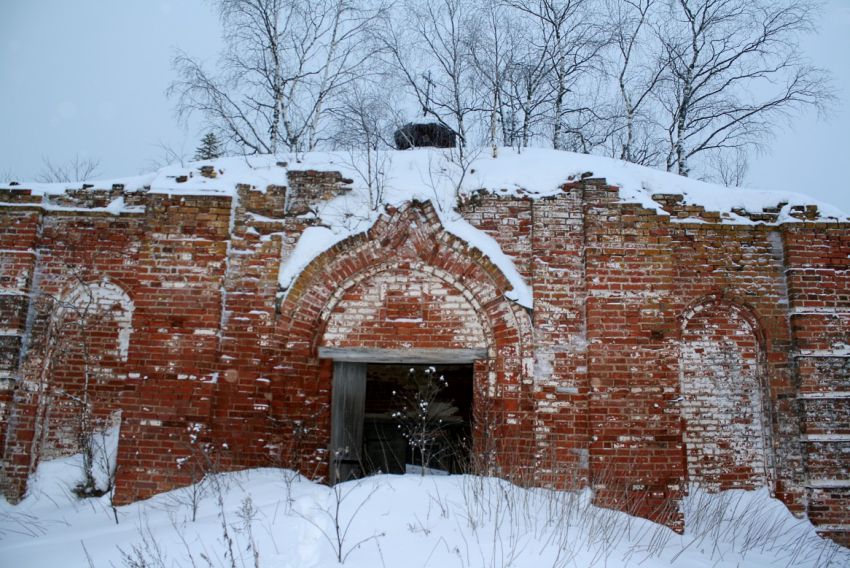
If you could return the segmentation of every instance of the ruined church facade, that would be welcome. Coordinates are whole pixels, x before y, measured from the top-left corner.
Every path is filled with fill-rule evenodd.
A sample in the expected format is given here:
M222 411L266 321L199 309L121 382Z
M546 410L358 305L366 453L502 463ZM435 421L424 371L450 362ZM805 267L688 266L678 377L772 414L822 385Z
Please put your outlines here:
M593 489L595 502L681 527L677 503L694 482L713 490L766 487L795 513L808 516L825 536L850 545L850 224L819 219L817 207L795 208L788 222L779 222L779 208L748 214L749 223L734 224L675 195L652 196L667 214L623 201L607 180L590 178L563 184L559 193L541 199L480 191L457 204L463 219L495 240L534 294L530 307L514 301L510 279L493 259L445 228L430 201L388 207L369 230L340 241L311 260L284 291L279 287L279 269L314 222L305 211L347 190L346 181L336 172L290 171L286 186L238 186L235 193L198 194L97 186L45 197L20 186L0 189L0 436L3 492L12 500L20 499L39 461L78 452L86 437L110 427L119 429L114 500L122 504L195 481L206 471L278 465L332 482L344 463L363 459L369 429L387 423L395 368L429 364L450 373L462 387L452 401L467 428L466 468L532 485ZM120 197L123 209L109 208Z

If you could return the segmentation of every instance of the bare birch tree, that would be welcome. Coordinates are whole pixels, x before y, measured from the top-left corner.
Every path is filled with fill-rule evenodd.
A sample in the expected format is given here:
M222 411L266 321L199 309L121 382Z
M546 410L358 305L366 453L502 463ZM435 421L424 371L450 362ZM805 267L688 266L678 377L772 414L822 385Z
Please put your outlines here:
M728 187L742 187L745 183L749 167L749 159L748 154L745 148L736 148L731 152L716 152L708 156L708 160L709 178Z
M146 167L150 169L159 169L172 164L178 164L182 167L185 167L185 163L190 160L190 156L185 147L186 143L184 139L179 144L175 144L168 143L160 139L153 147L160 154L151 158L147 161Z
M614 137L615 146L613 150L620 159L644 165L655 165L662 151L663 138L659 141L656 135L651 112L648 108L655 102L653 97L656 93L666 67L653 49L658 39L649 34L657 0L606 0L607 12L609 16L612 40L613 70L620 107L616 113L617 131Z
M424 3L410 0L402 5L406 15L388 20L382 36L388 55L388 65L400 76L424 117L433 119L457 133L461 157L468 142L474 115L480 109L475 82L475 70L470 52L470 34L478 14L471 0L438 0Z
M523 148L536 144L581 152L604 152L628 161L689 175L692 169L740 180L748 153L774 131L778 119L809 107L823 108L831 97L825 73L805 62L796 41L812 29L813 0L397 0L392 9L381 0L211 0L224 25L226 48L214 73L183 52L174 59L178 77L169 88L181 116L200 112L223 144L247 153L301 152L327 146L352 148L354 130L368 151L376 149L372 133L386 129L382 106L390 110L394 121L432 120L454 131L458 139L457 162L466 164L469 147L485 140L494 157L500 144Z
M182 52L175 57L174 64L178 77L169 87L169 94L176 98L178 115L185 117L199 111L219 137L248 153L274 153L283 148L293 151L313 150L321 140L322 122L334 96L366 72L365 64L373 54L367 33L384 7L379 3L357 3L352 0L214 0L223 26L226 49L220 60L218 73L207 71L201 62Z
M488 142L490 146L492 157L497 157L498 147L510 140L506 123L506 112L505 99L508 95L508 78L512 69L518 41L518 35L514 24L509 17L507 6L501 3L484 1L479 4L479 18L473 21L474 28L471 32L470 45L470 53L477 77L476 83L482 90L478 97L484 110Z
M580 100L578 93L582 86L581 81L587 78L589 73L594 70L601 50L607 42L602 29L596 22L599 16L592 11L596 4L590 0L510 0L510 5L520 12L532 17L538 23L539 37L544 47L550 103L551 144L554 149L563 149L568 145L564 139L571 134L582 134L581 129L567 126L571 121L580 124L587 120L588 115L593 118L596 110Z
M387 151L392 145L391 141L395 130L402 125L403 121L401 112L393 108L392 101L386 99L386 94L379 86L355 83L343 95L333 111L334 145L350 152L350 165L368 189L370 210L376 211L383 203L383 196L386 180L386 172L390 164L390 156Z
M700 154L746 149L759 144L773 132L778 118L805 107L821 108L831 98L824 72L806 63L801 57L797 43L798 37L812 29L813 4L806 0L675 0L657 28L663 47L663 55L668 71L661 100L666 118L668 146L666 169L686 176L691 173L691 160Z
M539 22L522 21L520 13L516 18L512 16L512 21L519 25L515 28L518 37L506 76L506 84L504 102L505 106L503 122L506 142L517 148L527 148L545 121L545 113L549 99L549 91L547 83L549 65L545 37L537 33L540 29Z

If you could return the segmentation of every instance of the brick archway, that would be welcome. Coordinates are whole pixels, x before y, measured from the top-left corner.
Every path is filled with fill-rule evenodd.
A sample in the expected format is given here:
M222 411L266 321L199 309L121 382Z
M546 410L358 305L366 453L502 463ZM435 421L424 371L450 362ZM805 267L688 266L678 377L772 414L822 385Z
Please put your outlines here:
M772 459L770 394L767 383L766 341L763 330L756 317L749 309L721 298L712 296L704 298L687 309L680 318L680 385L682 396L681 408L688 479L714 491L734 488L768 486L772 488L775 478Z
M367 232L352 236L317 257L296 279L279 309L283 316L276 327L278 365L283 402L275 410L317 425L305 449L311 448L312 455L303 457L316 464L326 462L330 422L331 360L319 358L319 349L323 344L405 350L404 341L397 342L400 319L405 325L417 317L423 321L408 338L409 343L438 349L479 348L487 354L475 363L476 419L481 427L486 421L487 439L498 440L499 448L486 448L487 453L496 453L496 464L502 472L531 463L531 436L532 398L523 379L528 377L531 366L531 321L527 311L505 297L512 284L491 261L478 250L444 230L431 203L414 202L386 212ZM404 316L405 297L394 303L387 297L385 306L361 306L368 317L355 318L352 325L382 328L380 333L358 333L349 326L340 326L340 311L364 290L373 291L382 287L403 297L407 288L442 295L440 301L422 300L420 316L387 318L387 308L398 316ZM453 304L457 309L447 311L442 304ZM486 453L480 443L475 453ZM511 448L510 456L501 448Z

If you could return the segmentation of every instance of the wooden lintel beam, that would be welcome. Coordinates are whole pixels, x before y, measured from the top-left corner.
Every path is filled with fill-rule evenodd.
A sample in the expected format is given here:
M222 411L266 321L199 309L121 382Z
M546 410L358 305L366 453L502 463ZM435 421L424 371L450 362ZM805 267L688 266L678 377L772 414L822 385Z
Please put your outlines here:
M466 364L487 358L487 350L482 348L458 349L396 349L319 347L318 353L320 358L338 361L368 363L435 364Z

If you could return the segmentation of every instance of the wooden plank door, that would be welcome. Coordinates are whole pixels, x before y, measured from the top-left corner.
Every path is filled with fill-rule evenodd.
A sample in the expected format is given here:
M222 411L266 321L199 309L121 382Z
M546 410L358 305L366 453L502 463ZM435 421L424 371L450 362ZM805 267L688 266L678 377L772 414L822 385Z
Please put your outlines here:
M361 456L365 407L366 377L367 363L335 361L334 366L332 390L332 416L330 457L330 480L332 484L363 476Z

